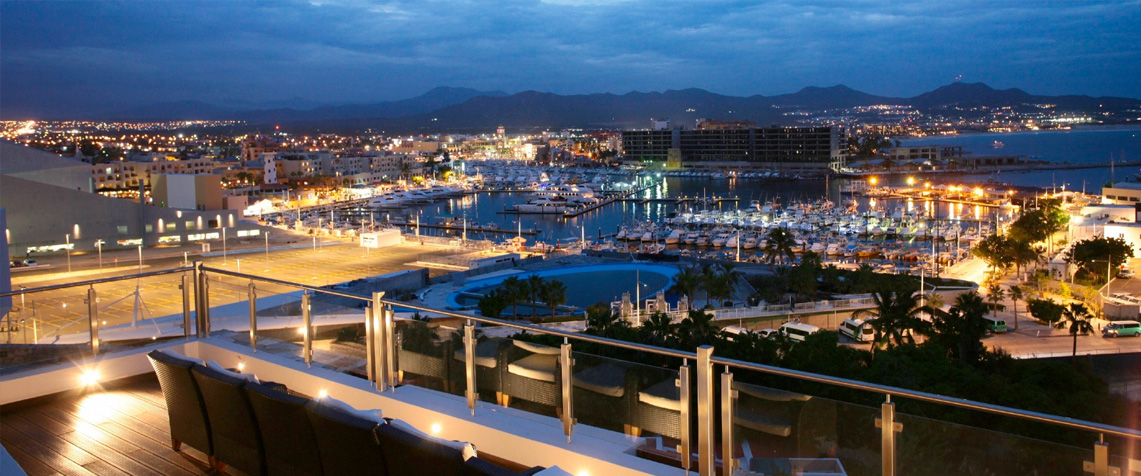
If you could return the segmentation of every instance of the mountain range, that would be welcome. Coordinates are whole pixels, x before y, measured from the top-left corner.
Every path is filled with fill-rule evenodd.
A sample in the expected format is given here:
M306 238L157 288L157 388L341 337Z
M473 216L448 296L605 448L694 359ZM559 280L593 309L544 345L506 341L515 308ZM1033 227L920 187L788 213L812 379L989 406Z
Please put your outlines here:
M729 120L750 120L762 125L793 123L795 118L794 111L821 111L882 104L911 106L927 114L946 112L968 117L974 107L1034 108L1036 104L1053 104L1053 111L1114 114L1141 108L1141 99L1073 95L1061 96L1034 95L1019 89L998 90L982 83L962 83L956 82L910 98L877 96L839 85L830 87L806 87L794 93L770 96L729 96L698 89L670 90L663 92L632 92L620 95L608 93L569 95L532 91L509 94L499 91L480 91L468 88L438 87L416 97L397 101L304 108L280 107L263 109L188 101L160 104L109 113L108 117L127 119L241 119L253 125L280 124L328 130L347 130L367 127L397 130L487 131L500 124L515 129L602 128L648 127L650 118L669 118L676 124L690 125L699 117Z

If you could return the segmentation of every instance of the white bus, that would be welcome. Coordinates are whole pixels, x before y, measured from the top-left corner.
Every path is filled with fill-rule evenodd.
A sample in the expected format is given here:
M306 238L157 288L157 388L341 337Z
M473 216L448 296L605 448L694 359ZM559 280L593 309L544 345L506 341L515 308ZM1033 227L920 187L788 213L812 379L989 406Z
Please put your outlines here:
M780 327L779 332L792 342L803 342L807 336L814 334L820 331L818 327L794 321L785 323Z
M839 333L857 342L871 342L874 338L874 330L871 324L874 319L870 319L864 320L860 319L850 318L843 321L839 327Z

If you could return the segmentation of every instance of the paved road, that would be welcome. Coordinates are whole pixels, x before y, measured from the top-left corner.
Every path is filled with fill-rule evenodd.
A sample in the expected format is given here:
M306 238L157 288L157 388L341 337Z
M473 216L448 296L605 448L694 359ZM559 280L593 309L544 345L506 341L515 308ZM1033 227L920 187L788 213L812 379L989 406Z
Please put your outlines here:
M459 252L447 248L428 245L410 244L375 250L367 250L354 244L328 241L317 246L297 249L272 249L290 244L271 242L268 257L264 247L256 244L236 245L223 256L198 257L205 265L312 285L326 285L403 270L421 268L416 262ZM141 319L180 313L182 309L181 273L136 280L129 280L95 285L99 306L99 319L109 325L127 323L136 315ZM24 319L24 325L11 334L11 342L27 342L60 333L86 332L88 311L86 300L87 288L70 288L26 295L21 309L21 299L16 297L11 315L15 320ZM67 273L66 256L37 259L42 264L50 264L51 268L40 271L26 271L13 274L13 286L30 288L114 276L130 275L140 270L137 264L137 251L104 252L102 273L96 254L73 255L71 262L72 273ZM221 276L211 284L211 306L226 304L245 298L244 292L247 281ZM179 267L186 248L144 250L143 272ZM286 290L260 284L259 297ZM142 305L136 305L136 289Z

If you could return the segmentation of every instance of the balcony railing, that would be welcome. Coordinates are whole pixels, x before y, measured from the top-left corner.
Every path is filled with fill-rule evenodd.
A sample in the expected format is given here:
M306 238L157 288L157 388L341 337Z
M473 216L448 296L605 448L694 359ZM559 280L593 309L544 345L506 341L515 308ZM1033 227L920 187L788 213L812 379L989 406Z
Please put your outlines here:
M53 293L53 306L69 299L81 309L74 325L55 325L55 332L69 336L62 341L83 344L85 353L107 352L100 344L117 332L136 339L225 337L249 345L254 352L288 353L311 365L323 365L362 377L377 392L398 392L402 385L421 386L463 397L472 415L500 404L557 418L571 447L577 425L588 425L631 435L638 455L706 475L723 474L938 474L942 471L959 474L1140 474L1141 430L1110 425L720 357L711 346L686 351L426 307L396 300L377 290L367 295L197 265L190 267L1 293L16 300ZM108 315L103 299L124 296L100 294L98 287L132 280L161 282L166 287L165 314L140 321L137 313ZM429 314L434 320L397 319L396 312ZM363 343L352 331L363 328ZM1084 448L1072 442L1089 441Z

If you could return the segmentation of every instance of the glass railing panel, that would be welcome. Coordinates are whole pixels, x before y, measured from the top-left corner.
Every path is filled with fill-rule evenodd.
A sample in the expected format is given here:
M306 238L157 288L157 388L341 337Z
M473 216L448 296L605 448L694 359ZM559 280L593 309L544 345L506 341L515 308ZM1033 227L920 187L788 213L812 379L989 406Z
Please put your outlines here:
M558 366L560 349L556 343L562 340L549 336L528 335L525 339L518 336L507 340L500 349L498 393L502 396L499 402L503 405L542 415L557 417L561 414L561 380Z
M365 327L367 300L359 299L317 291L310 293L310 312L313 331L312 341L313 353L313 362L340 372L359 376L363 379L367 377L367 356L365 338ZM299 342L303 339L304 333L294 331Z
M474 374L477 400L483 402L497 405L501 403L503 364L507 351L514 346L508 336L515 334L511 330L496 326L477 325L474 330L475 344ZM458 322L454 322L458 327L449 331L452 360L449 364L449 370L452 380L451 394L466 396L467 383L466 364L467 356L463 340L464 327Z
M902 431L897 434L896 453L897 474L980 474L1031 474L1043 476L1083 474L1084 462L1093 463L1093 443L1097 436L1089 433L1000 416L920 404L919 410L938 412L939 419L930 418L896 412L896 421L902 425ZM962 419L993 427L989 429L945 421L949 419ZM906 409L909 402L902 402L900 406Z
M737 397L733 400L732 457L740 474L828 474L869 475L881 474L879 433L873 422L879 416L878 408L854 404L820 396L817 388L809 389L777 379L737 372L733 386ZM721 460L724 456L720 384L718 384L716 449Z
M660 365L651 365L575 351L573 371L574 378L573 405L577 423L643 438L636 450L641 456L672 465L680 465L679 447L682 435L682 403L678 369L681 364L681 359L662 358ZM588 344L575 344L588 348L595 347ZM615 349L595 349L590 350L612 351Z
M257 351L292 353L302 344L303 335L301 331L303 321L301 307L303 290L295 287L254 280L257 330ZM248 302L245 310L248 319Z
M464 375L464 361L456 359L458 350L461 358L463 348L462 333L458 333L456 327L443 325L414 313L414 317L400 317L395 320L395 363L398 385L411 385L459 395L463 395Z
M78 360L92 356L90 317L94 316L99 338L99 354L105 354L136 347L165 339L180 338L184 335L181 281L180 273L142 278L107 282L87 286L23 293L12 298L13 307L0 321L0 343L11 345L3 366L3 373L13 373L43 365ZM89 304L93 294L94 305Z
M248 332L250 324L249 313L249 279L218 275L211 275L208 283L209 295L209 328L212 336L224 336L242 344L249 345Z

